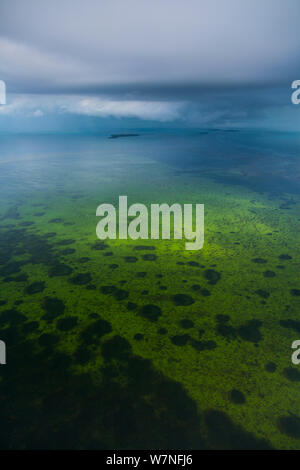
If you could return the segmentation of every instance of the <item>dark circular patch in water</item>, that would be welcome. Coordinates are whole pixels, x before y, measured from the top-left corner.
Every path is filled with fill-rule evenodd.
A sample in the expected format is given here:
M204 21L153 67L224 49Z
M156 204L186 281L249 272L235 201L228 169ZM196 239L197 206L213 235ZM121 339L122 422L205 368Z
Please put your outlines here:
M25 222L21 222L20 225L20 226L24 227L28 227L34 225L34 222L32 221L23 221Z
M188 319L182 319L180 322L181 327L184 329L190 329L194 327L194 322L192 320Z
M78 321L78 317L74 316L67 316L69 317L62 318L57 321L57 328L62 331L67 331L71 330L77 325Z
M49 223L58 223L63 222L63 219L61 218L54 218L50 220L49 219Z
M183 334L185 335L176 335L170 338L172 343L177 346L183 346L187 344L190 339L190 336L187 334Z
M91 249L96 250L102 251L110 247L108 246L110 245L108 245L102 241L96 241L91 247Z
M283 370L283 374L289 381L294 382L299 382L300 380L300 373L297 369L292 367L288 367Z
M213 285L217 283L221 278L221 274L215 270L211 269L208 269L204 271L204 276L209 282L209 283Z
M229 394L230 401L235 404L244 404L246 401L244 394L240 391L236 389L232 389Z
M53 265L52 265L49 271L49 276L51 277L62 276L66 276L70 275L73 271L73 269L69 266L62 263L57 263Z
M128 256L124 257L125 262L130 263L134 263L138 261L138 258L133 256Z
M292 258L290 255L286 254L281 254L279 257L280 260L291 260Z
M198 351L211 350L215 349L217 346L217 345L214 341L210 340L206 341L193 340L195 339L191 340L191 345L194 349Z
M160 328L159 328L157 332L159 333L157 334L164 335L168 333L168 332L166 328L162 327Z
M206 297L211 295L211 292L208 290L204 288L201 288L200 293L202 295Z
M43 301L43 307L46 312L46 313L43 317L43 319L50 322L57 317L63 314L65 309L65 305L63 301L57 298L45 297Z
M255 343L257 343L262 340L262 336L259 329L262 325L262 322L259 320L251 320L244 325L243 325L238 328L238 333L241 337L243 340Z
M129 292L125 290L121 289L117 289L113 294L116 300L121 301L127 299L129 295Z
M23 333L25 334L29 334L35 331L39 328L39 322L37 321L29 321L31 322L24 323L22 329Z
M120 266L117 264L110 264L109 267L111 269L116 269Z
M52 333L43 333L39 338L39 344L44 347L52 347L58 343L59 339L60 338L56 335Z
M145 251L151 251L155 250L155 246L142 245L138 245L134 247L134 250L140 251L144 250Z
M4 265L0 270L0 276L9 276L12 274L18 273L24 263L16 261L14 262L10 262Z
M217 322L221 323L225 323L229 321L230 320L230 316L229 315L221 314L217 314L216 317L215 316Z
M300 322L299 320L287 319L283 319L285 320L280 320L279 323L282 327L286 328L290 328L294 330L299 333L300 333Z
M126 306L127 310L132 311L137 309L138 305L135 303L129 301Z
M76 241L73 239L63 239L65 240L61 240L56 243L56 244L60 246L64 246L69 245L74 243Z
M78 262L81 263L85 263L89 261L91 259L88 257L82 257L78 259Z
M188 265L194 267L199 267L200 265L198 262L194 261L191 261L187 262Z
M26 273L22 273L14 277L9 276L9 277L4 278L4 282L26 282L28 279L28 275Z
M159 306L151 304L149 304L142 307L141 306L141 310L140 314L145 318L151 321L152 322L156 322L158 319L162 314L161 309Z
M289 437L296 438L296 439L300 438L300 418L296 416L293 415L291 416L280 417L278 421L278 427L280 431L284 434L288 435Z
M102 354L105 360L109 360L113 359L122 360L126 359L130 356L131 352L131 346L129 342L124 338L118 335L114 336L114 337L102 344Z
M1 340L7 343L8 344L14 344L16 348L16 344L17 346L20 341L22 346L23 339L20 334L19 330L14 326L10 326L0 331L2 332L1 333ZM10 360L12 361L14 355L10 355ZM3 410L2 408L2 412L3 414ZM17 348L19 347L18 345Z
M236 331L234 327L225 323L219 323L216 328L216 332L225 338L229 340L231 339L235 339L237 335Z
M134 339L137 341L142 341L144 339L144 335L140 333L138 333L134 335Z
M44 233L43 237L48 238L52 238L56 236L58 234L55 232L49 232L45 234Z
M196 292L201 290L201 286L199 284L195 284L191 286L191 289Z
M298 289L291 289L290 292L293 296L300 296L300 290Z
M193 298L190 296L186 294L175 294L172 298L176 306L189 306L193 304L195 302Z
M277 367L275 363L273 362L268 362L265 366L265 370L270 373L274 373L276 371Z
M88 345L99 344L100 338L107 334L111 332L112 330L111 324L107 321L103 319L99 318L99 319L87 326L79 335L82 342L86 345Z
M96 290L97 286L96 288L96 285L92 284L88 284L87 286L86 284L86 289L89 290Z
M94 313L90 313L89 316L90 318L94 319L98 319L99 318L99 314L92 312Z
M262 258L255 258L251 260L253 262L259 264L266 264L267 262L268 261Z
M17 310L13 308L11 309L3 310L0 314L0 325L10 324L13 326L15 326L24 322L27 318L22 313Z
M118 288L113 285L108 285L104 286L101 286L100 291L105 295L109 295L114 293L117 289Z
M26 293L31 295L42 292L45 288L46 287L45 282L41 281L36 281L38 282L33 282L33 283L27 286L25 291Z
M63 256L74 254L76 251L76 250L71 248L69 248L62 250L61 253Z
M157 258L158 257L154 254L146 254L142 256L142 259L145 261L155 261Z
M137 278L145 278L147 276L147 272L137 272L136 275Z
M268 278L272 278L276 276L276 273L272 271L268 270L263 273L264 277Z
M84 285L89 283L92 279L91 274L89 273L78 273L78 274L71 278L70 277L70 281L72 284L79 285Z
M270 293L264 290L260 289L258 290L256 290L255 293L256 294L265 299L269 298L270 294Z

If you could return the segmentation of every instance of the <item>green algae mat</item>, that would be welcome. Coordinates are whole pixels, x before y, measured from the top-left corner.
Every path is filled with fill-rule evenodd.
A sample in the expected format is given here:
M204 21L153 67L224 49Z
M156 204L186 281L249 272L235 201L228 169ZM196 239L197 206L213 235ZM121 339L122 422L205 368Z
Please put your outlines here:
M300 449L300 367L291 363L292 342L300 338L300 256L299 252L300 198L299 135L248 132L166 133L152 131L130 139L109 139L105 136L20 136L0 137L0 337L7 347L7 365L0 365L0 446L5 449ZM203 249L191 252L185 249L185 240L98 240L96 234L96 208L101 202L117 205L119 195L127 195L129 203L205 204L205 239Z

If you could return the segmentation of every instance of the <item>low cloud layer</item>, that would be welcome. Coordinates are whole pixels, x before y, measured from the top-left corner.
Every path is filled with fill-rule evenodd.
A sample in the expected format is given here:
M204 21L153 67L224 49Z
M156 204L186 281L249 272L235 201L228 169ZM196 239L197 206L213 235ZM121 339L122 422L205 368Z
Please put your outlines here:
M192 99L176 101L172 100L157 100L117 99L113 96L71 95L55 94L9 94L6 106L0 106L0 132L97 132L103 129L113 129L154 127L225 128L253 128L298 131L300 122L300 108L291 103L291 91L290 87L278 88L263 88L253 88L204 90Z
M10 98L6 106L0 107L0 116L9 116L40 117L49 114L72 114L103 118L137 118L145 120L168 121L179 119L185 104L180 102L129 100L116 100L105 97L94 97L63 95L43 95L13 94Z

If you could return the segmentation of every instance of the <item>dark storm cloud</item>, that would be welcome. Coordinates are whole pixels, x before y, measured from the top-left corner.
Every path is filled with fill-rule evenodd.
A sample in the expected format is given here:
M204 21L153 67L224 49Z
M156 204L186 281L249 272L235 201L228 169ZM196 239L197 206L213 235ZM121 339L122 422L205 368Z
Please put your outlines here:
M68 119L70 129L93 128L115 120L117 126L122 122L154 121L160 126L174 125L198 127L260 127L298 129L299 111L290 101L290 86L292 81L299 78L300 48L299 26L300 0L46 0L0 0L0 79L6 81L8 93L6 106L0 107L0 133L14 129L48 130L55 121L56 127L63 131Z
M0 0L0 74L14 92L73 93L103 93L121 95L127 98L176 97L199 92L199 87L210 86L273 83L282 83L297 78L300 52L299 24L300 0L188 0L88 0Z

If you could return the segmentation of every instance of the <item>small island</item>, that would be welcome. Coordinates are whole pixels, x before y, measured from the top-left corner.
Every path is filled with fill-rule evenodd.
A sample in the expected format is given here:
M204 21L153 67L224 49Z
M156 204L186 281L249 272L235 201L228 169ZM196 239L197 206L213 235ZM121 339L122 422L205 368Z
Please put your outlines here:
M111 134L109 138L112 139L114 139L124 137L136 137L140 135L141 134L133 133L128 133L124 134Z

